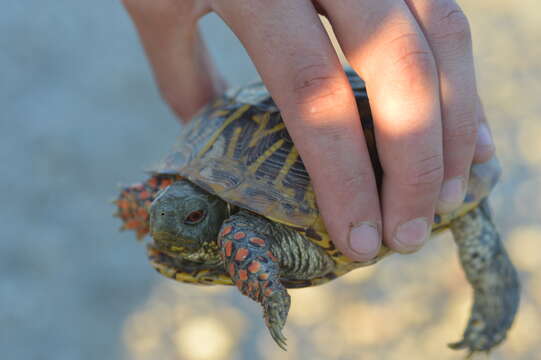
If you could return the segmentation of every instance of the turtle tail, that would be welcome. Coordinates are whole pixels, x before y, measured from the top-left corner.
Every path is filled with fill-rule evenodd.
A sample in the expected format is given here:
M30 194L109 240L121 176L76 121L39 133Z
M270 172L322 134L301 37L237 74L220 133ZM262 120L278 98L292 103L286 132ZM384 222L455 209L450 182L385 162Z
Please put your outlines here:
M146 181L122 188L119 197L112 202L117 206L117 211L114 215L122 220L123 224L119 230L131 230L135 231L138 240L142 239L149 231L149 215L148 211L152 202L160 191L168 186L175 181L178 177L173 175L154 175Z
M488 203L486 199L481 202L479 207L452 222L451 227L459 252L459 256L467 278L474 290L474 300L469 321L462 340L449 345L453 349L469 349L470 353L479 352L486 352L503 341L512 324L518 308L520 295L520 286L517 273L504 248L499 235L492 221Z

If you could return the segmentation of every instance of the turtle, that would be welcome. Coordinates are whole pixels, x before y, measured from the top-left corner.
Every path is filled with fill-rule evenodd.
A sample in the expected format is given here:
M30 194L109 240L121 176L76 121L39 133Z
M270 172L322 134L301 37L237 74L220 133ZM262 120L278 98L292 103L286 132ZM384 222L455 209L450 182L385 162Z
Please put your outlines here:
M172 151L156 166L150 170L149 178L144 182L124 187L116 201L123 228L134 230L139 239L150 233L152 239L147 245L148 257L151 265L164 276L184 283L234 285L243 294L261 304L266 325L276 343L285 350L287 341L282 332L290 305L289 288L299 288L323 284L358 268L374 264L393 252L383 245L377 256L369 261L354 261L340 252L330 239L318 210L310 178L285 126L278 108L264 85L260 82L229 91L206 106L184 127ZM488 196L500 176L500 165L494 157L491 161L471 166L467 193L463 205L457 210L447 214L436 214L433 220L432 234L449 228L453 233L461 263L474 294L470 318L461 340L448 346L454 349L468 349L470 353L488 351L504 340L518 309L520 289L517 273L504 248L491 216ZM365 83L352 71L345 71L355 96L378 185L382 183L383 171L378 159L372 118Z

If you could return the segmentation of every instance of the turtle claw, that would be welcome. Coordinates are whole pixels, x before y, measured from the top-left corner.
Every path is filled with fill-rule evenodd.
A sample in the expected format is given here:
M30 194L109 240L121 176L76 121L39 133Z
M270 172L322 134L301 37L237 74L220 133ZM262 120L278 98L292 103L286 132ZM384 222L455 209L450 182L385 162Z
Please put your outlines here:
M279 347L285 351L287 351L287 339L279 328L275 326L270 326L269 329L271 335L274 340Z
M477 332L471 331L467 331L463 339L457 342L452 343L448 344L448 347L454 350L468 349L469 353L467 358L470 359L474 355L478 353L487 353L494 347L502 342L505 338L505 333Z
M463 340L447 344L449 348L454 350L458 350L466 348L467 346L466 342Z
M272 337L279 347L285 351L287 351L287 338L283 335L282 330L285 324L290 305L290 298L286 291L277 291L267 298L264 307L264 317L268 328Z
M488 354L490 350L502 342L505 338L508 325L494 324L483 320L483 317L478 308L474 306L473 315L468 324L462 340L448 344L449 348L456 350L467 349L468 351L467 359L471 359L474 355L483 353Z
M452 343L449 343L448 346L451 349L455 350L459 350L468 348L468 347L467 343L463 340ZM465 357L466 360L470 360L473 359L473 358L476 353L476 352L472 350L468 350L468 352L466 356Z
M451 343L448 344L448 347L454 350L468 349L468 351L465 357L466 360L478 359L480 358L476 356L483 353L485 357L485 359L490 359L490 350L472 350L469 346L466 341L462 340L457 342Z

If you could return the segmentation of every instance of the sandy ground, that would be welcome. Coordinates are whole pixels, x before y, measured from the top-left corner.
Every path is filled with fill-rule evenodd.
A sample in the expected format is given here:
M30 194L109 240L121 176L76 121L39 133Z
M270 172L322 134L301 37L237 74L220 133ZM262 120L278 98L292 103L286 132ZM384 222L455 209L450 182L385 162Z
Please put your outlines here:
M7 1L0 12L0 158L4 169L0 178L4 201L0 211L0 225L3 231L0 243L0 349L2 360L52 359L390 359L459 359L464 355L446 349L445 342L458 339L466 319L470 296L449 236L441 236L416 255L388 259L378 267L361 270L324 287L293 292L293 307L286 332L291 347L287 355L274 347L262 323L258 308L229 287L198 288L161 279L146 263L143 247L134 241L132 234L118 233L119 222L110 216L114 208L107 201L115 196L117 184L142 180L142 169L161 158L172 144L179 125L160 99L132 27L118 1L76 2L64 0L49 1ZM518 6L502 0L463 2L473 28L480 91L492 125L506 174L493 195L494 212L513 258L520 269L525 292L521 312L507 342L493 353L493 359L537 359L541 350L541 255L538 244L541 233L541 126L539 121L541 81L541 6L535 0L524 0ZM208 16L202 23L212 54L231 85L240 85L258 76L237 41L215 16Z

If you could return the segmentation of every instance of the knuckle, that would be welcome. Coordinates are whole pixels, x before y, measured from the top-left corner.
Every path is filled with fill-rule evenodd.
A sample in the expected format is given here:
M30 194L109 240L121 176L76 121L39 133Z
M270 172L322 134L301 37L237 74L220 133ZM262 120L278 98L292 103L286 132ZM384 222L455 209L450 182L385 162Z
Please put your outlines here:
M394 63L398 68L401 72L413 74L417 77L418 74L425 74L429 72L433 69L434 64L432 56L430 52L422 50L411 49L404 51L400 52L396 57Z
M396 37L390 41L387 50L391 60L394 70L403 77L406 77L408 85L416 82L430 74L435 74L436 65L432 54L428 48L423 45L417 33L405 33Z
M347 95L347 91L349 86L341 70L329 64L321 63L317 63L303 66L294 72L291 92L293 96L294 105L300 107L302 112L314 113L323 112L336 105L337 100L343 102Z
M442 15L434 29L433 36L438 40L451 42L465 46L471 42L471 29L466 15L454 1L440 1L439 3L440 10L436 11Z
M405 172L404 177L405 185L417 187L418 186L439 186L443 180L444 175L443 158L441 154L435 154L418 159L408 166Z

